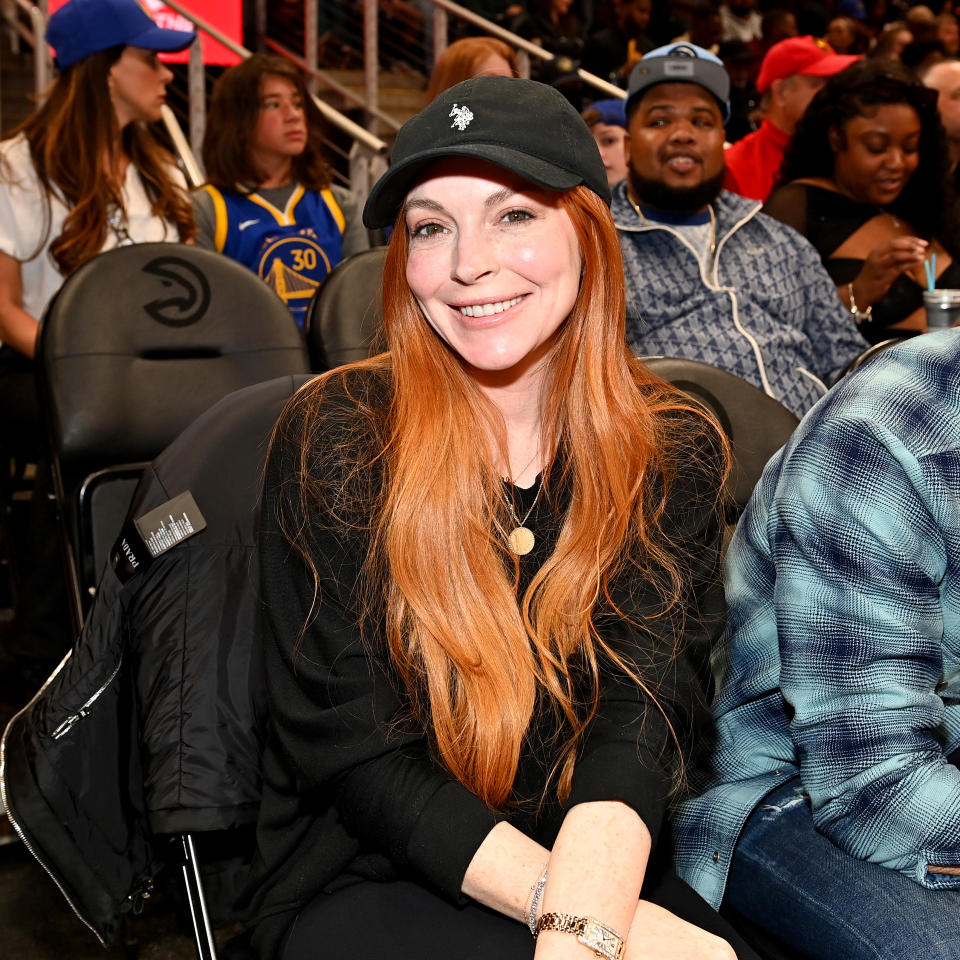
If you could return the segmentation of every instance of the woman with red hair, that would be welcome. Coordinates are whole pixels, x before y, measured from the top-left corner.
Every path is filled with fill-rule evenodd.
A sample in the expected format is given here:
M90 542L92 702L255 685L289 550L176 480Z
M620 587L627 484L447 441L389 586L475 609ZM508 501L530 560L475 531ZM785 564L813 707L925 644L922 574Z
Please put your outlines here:
M425 105L430 103L443 91L465 80L480 76L494 76L517 77L519 73L515 52L507 43L492 37L468 37L454 42L445 49L434 66L424 98Z
M395 226L384 267L384 319L390 352L315 379L293 398L276 426L266 472L261 541L269 727L258 843L254 942L263 957L312 958L321 939L325 957L567 957L731 958L736 937L672 871L660 827L709 722L705 708L709 648L723 622L718 567L724 445L713 422L632 358L624 345L624 284L604 167L587 126L556 89L525 80L481 77L449 88L399 132L390 170L372 190L363 214L368 228Z

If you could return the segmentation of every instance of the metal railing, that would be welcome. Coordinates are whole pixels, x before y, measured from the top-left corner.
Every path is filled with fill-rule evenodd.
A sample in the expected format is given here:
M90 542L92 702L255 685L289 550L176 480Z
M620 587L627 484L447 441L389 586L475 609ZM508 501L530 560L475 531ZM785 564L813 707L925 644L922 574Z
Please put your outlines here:
M456 18L505 42L517 51L521 75L530 76L530 57L546 61L556 59L553 53L460 5L450 0L424 0L434 8L431 25L433 64L447 47L450 17ZM364 97L361 102L370 116L381 116L378 111L380 57L379 50L381 38L379 0L362 0L363 30ZM304 0L304 54L301 62L303 70L312 76L319 76L318 51L316 37L321 0ZM594 74L579 68L577 73L582 82L609 97L625 98L625 91ZM265 40L266 45L273 47L273 41Z
M307 59L301 58L278 42L266 36L262 41L265 47L283 57L296 66L309 77L319 81L346 101L362 108L371 116L377 118L393 130L399 130L402 124L395 118L376 108L371 108L365 99L348 88L327 73L320 69L311 67Z
M517 35L469 10L449 0L424 0L434 6L433 34L434 38L434 63L446 47L449 15L452 15L467 22L504 41L528 57L532 56L547 61L555 59L555 55L542 47ZM602 92L608 97L626 98L626 91L583 69L578 69L577 74L584 83ZM523 75L529 75L529 71L525 70Z
M317 96L311 96L326 121L353 138L354 146L350 153L350 189L358 198L365 198L376 179L386 167L385 155L389 146L385 142L354 122ZM200 150L205 123L206 97L202 59L200 53L200 39L198 35L191 47L188 75L191 144L195 153ZM252 57L252 52L228 37L215 27L175 0L164 0L166 5L190 21L198 31L208 35L242 59Z
M34 93L39 103L53 78L53 68L48 46L43 40L46 28L46 0L41 0L41 5L35 5L23 0L4 0L2 7L4 26L9 35L11 53L16 50L17 38L24 40L32 48L33 59ZM17 16L18 11L26 15L30 23L28 28Z

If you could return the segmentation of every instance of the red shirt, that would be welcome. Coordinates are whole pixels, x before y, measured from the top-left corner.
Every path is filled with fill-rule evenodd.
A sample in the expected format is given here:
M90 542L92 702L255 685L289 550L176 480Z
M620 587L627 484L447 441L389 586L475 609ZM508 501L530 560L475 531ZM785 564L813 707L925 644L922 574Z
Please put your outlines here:
M724 154L726 169L723 188L748 198L765 201L770 193L782 160L784 150L791 136L773 124L769 119L765 119L759 129L733 144Z

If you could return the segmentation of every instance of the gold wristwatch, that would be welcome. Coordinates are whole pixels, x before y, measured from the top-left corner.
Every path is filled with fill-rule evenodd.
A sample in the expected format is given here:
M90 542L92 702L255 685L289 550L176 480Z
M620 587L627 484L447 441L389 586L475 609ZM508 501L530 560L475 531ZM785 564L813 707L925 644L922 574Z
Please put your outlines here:
M536 926L537 936L545 930L549 930L574 934L581 943L595 951L596 956L610 960L623 960L623 939L611 928L593 918L576 916L568 914L551 912L541 916Z

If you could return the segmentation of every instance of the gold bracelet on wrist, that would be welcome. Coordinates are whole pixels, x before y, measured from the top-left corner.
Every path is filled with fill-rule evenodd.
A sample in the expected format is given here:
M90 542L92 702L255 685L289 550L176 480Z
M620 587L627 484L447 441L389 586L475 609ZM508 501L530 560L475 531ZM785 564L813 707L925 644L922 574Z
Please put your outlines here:
M536 936L546 930L574 934L580 943L592 949L596 956L608 960L622 960L624 946L622 937L611 928L593 918L562 913L550 912L542 915L536 925Z

